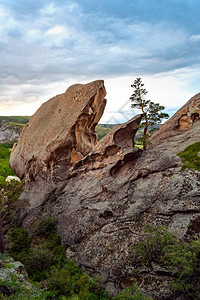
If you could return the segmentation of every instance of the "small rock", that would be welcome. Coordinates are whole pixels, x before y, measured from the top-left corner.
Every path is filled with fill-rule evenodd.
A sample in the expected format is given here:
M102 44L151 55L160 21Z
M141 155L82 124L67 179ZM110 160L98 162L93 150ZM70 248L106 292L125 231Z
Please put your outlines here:
M21 262L17 261L15 262L13 262L13 267L16 269L14 270L20 271L24 269L24 266Z
M9 278L11 273L9 269L0 269L0 278L1 280L5 280Z
M10 183L10 182L14 180L17 181L21 181L19 177L15 176L8 176L5 181Z
M149 270L145 268L141 268L137 271L141 274L149 273Z
M160 274L167 275L172 274L167 269L153 262L151 264L154 271L155 272Z

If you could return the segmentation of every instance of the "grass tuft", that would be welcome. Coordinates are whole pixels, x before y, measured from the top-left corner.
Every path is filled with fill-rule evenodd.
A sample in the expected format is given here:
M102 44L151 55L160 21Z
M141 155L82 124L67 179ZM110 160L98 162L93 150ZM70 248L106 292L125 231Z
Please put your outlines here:
M182 169L189 168L196 169L194 170L200 171L200 156L198 155L200 152L200 142L198 142L191 145L184 149L185 150L177 154L182 160L183 164Z

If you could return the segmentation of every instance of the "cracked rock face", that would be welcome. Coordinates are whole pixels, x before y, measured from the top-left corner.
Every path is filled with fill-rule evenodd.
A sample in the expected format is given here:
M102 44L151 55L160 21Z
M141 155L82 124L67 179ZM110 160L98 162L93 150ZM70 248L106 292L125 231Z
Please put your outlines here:
M73 131L74 135L71 141L68 154L64 151L67 170L65 180L57 183L56 187L48 193L43 201L36 201L37 197L33 197L31 193L33 187L25 192L24 199L28 199L30 204L24 213L23 226L28 229L31 235L31 224L39 217L47 213L58 219L58 232L62 238L62 243L67 246L66 257L75 260L82 269L92 275L99 274L99 281L103 287L112 292L120 287L122 283L129 284L133 278L135 267L130 249L144 235L145 227L150 224L156 226L165 225L181 239L190 235L200 236L199 224L200 216L200 173L193 170L187 170L181 171L182 161L176 154L187 146L200 140L200 119L196 116L193 121L193 114L198 114L199 100L197 94L165 124L153 135L151 147L145 151L133 148L134 144L133 140L140 122L142 115L136 116L127 123L115 126L97 145L92 136L89 140L88 128L94 128L87 124L95 124L98 117L91 118L87 123L86 130L83 124L83 114L89 115L90 109L77 117ZM169 299L170 292L168 288L170 278L162 268L154 265L152 270L141 270L141 274L138 275L140 287L155 299L159 294L163 296L157 299ZM104 100L104 90L100 84L100 91L95 94L102 104L97 107L96 116L102 113ZM183 111L191 121L190 125L183 127ZM41 193L42 187L35 195ZM24 133L20 139L25 139Z

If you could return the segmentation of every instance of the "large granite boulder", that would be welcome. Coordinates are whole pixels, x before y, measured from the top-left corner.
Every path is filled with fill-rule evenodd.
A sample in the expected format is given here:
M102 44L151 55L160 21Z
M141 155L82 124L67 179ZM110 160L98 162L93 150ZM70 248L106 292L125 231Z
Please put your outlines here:
M34 195L36 201L42 201L46 195L50 192L57 186L57 182L63 180L66 176L71 165L78 160L88 154L97 142L97 137L95 131L95 127L102 115L106 104L105 96L106 92L103 80L98 80L85 85L77 84L69 87L65 93L57 96L44 103L31 118L29 122L24 128L17 144L13 147L10 159L10 165L20 179L24 180L27 189ZM40 191L39 200L37 196L38 187Z
M62 148L52 156L54 160L53 170L57 170L57 164L61 166L60 157L65 161L61 168L64 175L51 192L46 195L45 200L39 201L31 194L34 184L38 187L33 178L29 176L32 181L31 187L23 196L30 204L23 213L23 226L28 229L30 236L34 221L48 212L58 220L57 229L62 238L62 243L67 246L66 256L74 260L87 272L92 275L98 275L99 281L106 289L112 292L120 288L122 283L129 284L133 281L135 267L130 249L143 236L146 225L165 225L180 238L184 238L191 234L199 235L200 231L198 226L200 218L200 172L192 170L181 170L182 162L177 153L189 145L200 141L200 121L198 113L199 102L196 96L181 111L188 112L187 116L190 121L188 126L182 126L182 113L175 114L160 130L153 135L151 147L145 151L134 148L134 138L142 115L136 116L127 123L114 127L110 133L97 143L88 143L88 133L86 147L81 148L77 136L84 136L85 129L83 125L78 126L80 135L76 135L76 130L74 130L68 148ZM153 270L143 271L137 277L139 286L155 299L170 299L169 284L170 276L155 270L160 270L160 266L154 266ZM44 138L46 147L42 146L42 152L35 147L31 152L37 160L44 163L49 154L48 150L54 148L56 141L49 133ZM31 151L30 142L25 140L22 154ZM96 116L102 109L103 104L97 107ZM15 161L15 169L21 168L21 164ZM44 186L40 187L34 195L39 195ZM104 88L100 102L104 103ZM35 179L43 174L35 172ZM78 155L77 159L72 160L74 153ZM21 139L21 144L25 136L23 132ZM51 179L50 175L42 178ZM34 137L38 136L36 130ZM12 153L15 157L16 150ZM46 145L53 145L50 148ZM65 127L63 122L63 132Z

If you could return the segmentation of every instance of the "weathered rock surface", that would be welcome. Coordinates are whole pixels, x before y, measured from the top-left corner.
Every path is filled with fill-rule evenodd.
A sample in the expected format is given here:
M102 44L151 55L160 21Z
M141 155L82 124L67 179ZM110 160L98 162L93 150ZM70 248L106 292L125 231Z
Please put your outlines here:
M10 165L20 179L24 180L28 187L37 194L38 188L40 184L41 195L41 199L47 194L55 188L56 182L65 178L69 168L73 163L89 153L96 143L97 139L95 131L95 127L102 115L107 101L104 98L106 94L103 80L99 80L85 85L77 84L72 86L63 94L57 96L44 103L32 117L23 130L18 142L13 148L10 160Z
M66 257L76 261L84 270L93 275L98 273L101 284L109 290L113 291L123 283L130 283L133 278L134 265L131 254L130 246L137 242L144 234L145 225L150 224L157 226L165 225L181 239L189 234L199 235L200 209L200 172L192 170L181 171L182 161L176 154L189 145L200 140L200 119L195 115L195 121L186 128L180 127L181 111L191 111L188 104L164 126L152 138L152 147L145 151L133 148L133 139L142 116L137 116L125 124L114 127L111 132L94 146L94 142L89 150L83 153L74 141L73 147L69 147L69 153L64 152L67 158L66 163L65 181L61 182L43 201L37 202L28 191L24 197L32 204L25 210L23 225L31 232L31 224L41 215L49 213L58 219L58 231L62 238L63 244L67 245ZM152 270L142 271L137 280L141 287L156 299L170 299L168 285L170 281L169 274L160 271L160 266L155 265ZM70 164L72 150L81 153L80 160ZM196 106L200 106L196 95L197 100L188 102L195 106L195 114L197 114ZM38 159L40 153L36 152ZM175 128L178 123L180 128ZM53 160L56 161L56 154ZM38 194L42 191L38 190Z
M160 129L153 134L150 140L151 140L152 145L160 145L160 144L165 142L166 140L167 146L168 147L169 147L168 143L168 139L173 137L175 138L171 140L175 143L181 144L182 143L181 138L181 136L184 137L186 143L186 139L188 140L188 144L191 143L192 145L192 139L196 140L199 136L197 132L199 130L194 130L195 124L200 118L200 93L199 93L194 96L182 107L168 120L160 127ZM184 132L188 132L187 131L189 132L186 136L181 134ZM198 124L197 127L199 126Z

